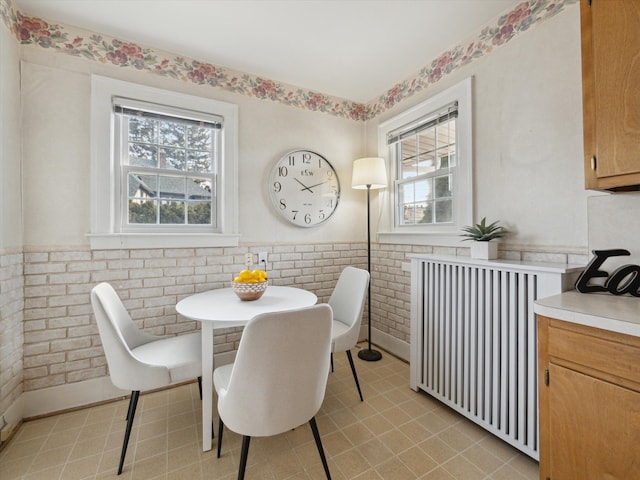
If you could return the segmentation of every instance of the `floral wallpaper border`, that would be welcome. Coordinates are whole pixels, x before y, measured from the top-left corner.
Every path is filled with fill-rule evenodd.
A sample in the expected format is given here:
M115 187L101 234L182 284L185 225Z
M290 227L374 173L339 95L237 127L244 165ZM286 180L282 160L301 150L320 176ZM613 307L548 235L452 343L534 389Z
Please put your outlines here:
M199 85L205 85L260 99L275 101L282 104L312 111L322 112L357 121L366 121L377 116L418 92L422 91L454 71L489 53L495 48L507 43L519 34L555 15L578 0L526 0L507 13L499 17L495 24L482 29L477 36L446 51L411 77L397 84L370 103L364 104L297 87L265 78L139 45L119 39L63 25L50 23L43 19L29 16L15 9L11 0L0 0L0 18L21 44L34 46L122 68L130 68Z

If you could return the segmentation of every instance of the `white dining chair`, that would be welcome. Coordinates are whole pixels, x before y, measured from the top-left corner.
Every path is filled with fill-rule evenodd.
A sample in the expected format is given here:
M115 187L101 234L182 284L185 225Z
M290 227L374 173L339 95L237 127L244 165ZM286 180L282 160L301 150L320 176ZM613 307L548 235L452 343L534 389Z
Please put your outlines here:
M331 478L315 418L324 398L329 369L332 315L331 308L325 303L301 309L257 315L245 326L234 363L216 368L214 372L214 385L218 398L219 427L217 456L220 458L224 426L243 436L238 479L244 478L250 441L251 437L263 437L277 435L309 422L327 479Z
M125 457L140 392L159 388L192 379L197 377L201 393L201 340L200 333L161 337L152 335L139 330L134 323L115 290L107 283L100 283L91 290L91 301L107 362L112 383L117 387L132 391L126 420L127 422L118 470L118 476L122 473Z
M355 347L358 341L363 312L370 276L367 270L346 266L341 273L328 302L332 309L333 313L332 348L331 364L333 369L333 352L346 352L360 398L363 402L363 397L351 352L351 348Z

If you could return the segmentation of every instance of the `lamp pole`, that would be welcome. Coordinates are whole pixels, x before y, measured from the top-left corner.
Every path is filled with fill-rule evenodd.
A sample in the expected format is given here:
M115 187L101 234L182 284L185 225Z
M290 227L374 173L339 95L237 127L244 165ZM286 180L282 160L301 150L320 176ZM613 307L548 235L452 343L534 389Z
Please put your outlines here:
M382 354L378 351L371 349L371 327L372 323L371 312L371 249L370 226L370 196L371 184L366 184L367 194L367 237L368 271L370 276L368 286L368 349L363 349L358 352L358 357L363 360L368 361L377 361L382 358Z

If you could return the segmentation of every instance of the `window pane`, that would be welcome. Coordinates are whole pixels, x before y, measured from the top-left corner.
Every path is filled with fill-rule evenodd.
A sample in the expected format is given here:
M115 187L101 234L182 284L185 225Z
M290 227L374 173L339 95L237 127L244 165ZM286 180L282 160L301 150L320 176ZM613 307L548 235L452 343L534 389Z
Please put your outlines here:
M164 169L185 170L186 168L185 150L181 149L165 147L160 149L159 155L160 161L159 167Z
M157 143L157 124L155 121L147 119L132 117L128 117L129 121L128 123L129 127L129 142L146 143Z
M425 204L424 205L422 212L422 216L419 222L416 223L428 224L432 224L433 222L433 201L430 201Z
M207 179L191 178L187 178L187 196L189 200L205 200L210 201L212 197L212 189L211 180Z
M179 177L160 176L160 194L161 198L166 199L176 199L185 200L185 178Z
M418 174L422 174L429 173L435 170L435 165L434 156L435 146L434 129L430 128L418 133L416 137L418 150L417 155L419 160L418 167Z
M451 175L445 175L447 176L442 176L434 178L435 186L435 198L440 199L446 197L451 197L452 194L450 186L451 184Z
M194 172L210 172L212 169L212 160L210 152L204 152L190 151L188 154L188 170Z
M171 201L162 201L160 205L160 224L185 224L185 207L183 202Z
M130 224L155 224L157 221L157 217L156 202L152 200L143 200L135 199L129 201L128 206L129 212L128 216Z
M159 122L159 143L168 146L185 148L185 141L187 126L178 123L166 122Z
M420 201L424 202L425 201L433 198L432 179L426 179L426 180L415 182L415 201Z
M197 202L189 204L188 209L188 224L211 224L211 202Z
M413 182L408 184L404 184L399 186L399 198L401 198L401 203L405 204L409 203L413 203L415 198L415 188Z
M452 208L452 202L451 198L446 200L436 200L436 208L435 212L436 214L435 223L447 223L453 221Z
M138 198L145 198L149 197L153 198L158 196L157 187L157 175L151 175L129 174L128 179L128 194L129 198L137 197Z
M155 167L157 166L157 146L153 145L140 144L136 143L129 143L129 164L134 166Z
M189 127L189 140L188 147L189 149L205 151L211 151L212 145L212 130L205 128Z

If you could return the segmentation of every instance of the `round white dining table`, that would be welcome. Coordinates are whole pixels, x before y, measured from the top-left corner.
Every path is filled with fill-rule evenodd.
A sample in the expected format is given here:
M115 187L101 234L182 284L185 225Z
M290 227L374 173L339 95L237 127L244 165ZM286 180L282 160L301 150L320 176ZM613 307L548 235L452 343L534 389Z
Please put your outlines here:
M202 352L202 399L203 451L211 450L211 430L203 426L212 424L213 414L213 382L214 358L213 333L215 328L226 328L245 325L251 318L263 313L292 310L314 305L317 301L317 296L311 292L298 288L282 286L268 286L264 294L260 299L252 301L241 301L230 287L207 291L190 296L177 303L176 310L179 314L187 318L201 322Z

